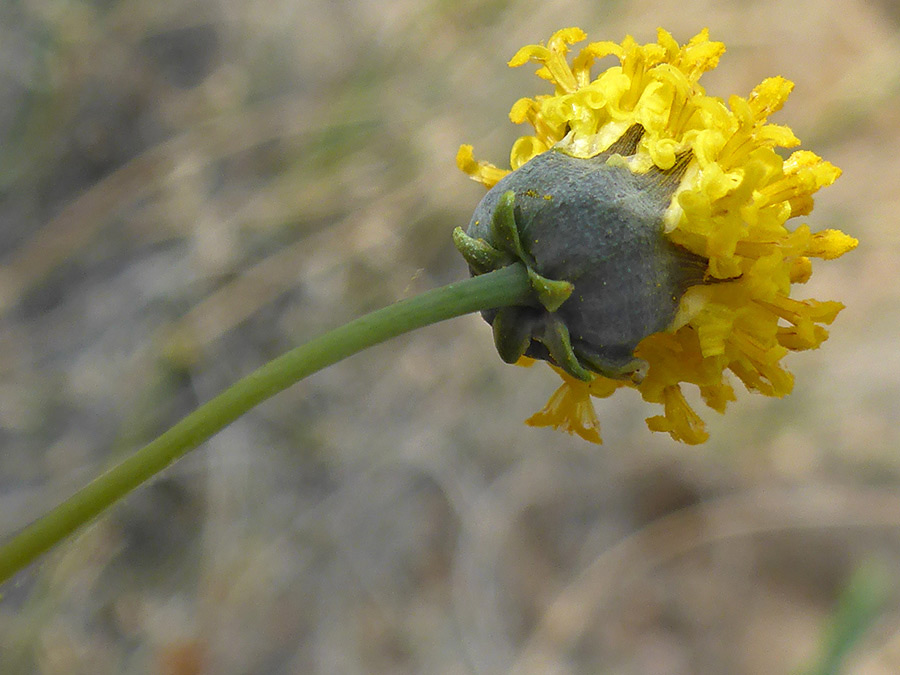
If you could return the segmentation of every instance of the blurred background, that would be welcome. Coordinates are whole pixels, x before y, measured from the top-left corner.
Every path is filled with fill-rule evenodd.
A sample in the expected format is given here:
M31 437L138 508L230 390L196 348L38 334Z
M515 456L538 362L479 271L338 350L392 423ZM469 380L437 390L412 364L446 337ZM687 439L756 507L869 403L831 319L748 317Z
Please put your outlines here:
M544 90L533 69L505 67L519 46L544 40L558 28L578 24L595 39L652 41L660 24L684 42L706 25L729 51L703 82L712 95L747 94L763 77L781 74L796 82L795 93L774 121L791 125L806 146L845 170L837 184L821 193L809 221L813 228L838 227L861 240L857 252L821 265L798 296L840 300L847 305L821 350L788 358L797 386L784 401L742 393L724 417L704 408L712 440L696 448L647 431L643 417L658 413L631 391L597 403L605 445L522 425L559 385L550 369L506 367L495 354L489 328L475 315L428 328L338 364L260 406L1 589L0 670L4 673L377 673L612 673L616 674L799 673L823 658L843 611L862 596L866 619L841 672L871 675L900 672L900 357L900 227L900 6L892 0L753 2L342 0L140 2L136 0L12 0L0 4L0 537L12 533L254 367L333 326L393 301L467 276L450 240L451 228L466 222L484 190L454 168L459 143L474 143L476 156L503 166L519 130L506 120L513 101Z

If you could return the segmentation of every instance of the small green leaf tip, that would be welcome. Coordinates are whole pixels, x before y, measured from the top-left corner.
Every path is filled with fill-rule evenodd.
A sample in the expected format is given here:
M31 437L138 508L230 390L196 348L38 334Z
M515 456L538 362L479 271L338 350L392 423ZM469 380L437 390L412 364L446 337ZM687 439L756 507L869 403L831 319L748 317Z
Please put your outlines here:
M483 274L503 267L513 262L512 258L489 244L482 239L477 239L469 236L461 227L456 227L452 234L453 243L473 271L477 274Z
M555 312L570 296L575 287L572 283L565 281L551 280L535 272L531 267L527 267L527 271L530 279L532 288L535 292L541 304L546 308L548 312Z
M556 314L551 314L543 325L543 333L537 338L547 350L553 361L557 366L576 379L584 381L591 381L594 377L594 373L583 367L574 353L570 338L569 331L564 322Z
M514 364L524 355L531 342L532 336L532 328L527 318L527 308L511 306L502 308L498 310L492 324L492 328L495 346L499 355L504 362Z
M525 263L529 267L530 258L522 247L515 215L515 194L511 189L500 195L491 219L491 233L496 244L506 250L517 259Z

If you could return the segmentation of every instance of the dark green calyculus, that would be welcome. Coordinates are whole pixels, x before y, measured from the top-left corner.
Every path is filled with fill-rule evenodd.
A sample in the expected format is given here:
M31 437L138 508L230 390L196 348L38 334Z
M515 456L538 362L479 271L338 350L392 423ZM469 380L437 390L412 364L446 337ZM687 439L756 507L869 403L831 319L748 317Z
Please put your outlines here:
M504 361L514 362L523 355L550 361L578 379L589 380L596 373L613 378L641 379L645 365L633 353L642 338L670 327L683 294L690 285L702 282L707 261L670 242L663 232L663 217L690 157L682 157L671 170L633 174L621 159L624 149L633 153L637 135L630 141L625 140L595 158L581 159L554 150L541 154L504 178L480 202L465 233L458 228L453 237L474 276L518 261L526 264L536 300L531 304L486 311L482 315L492 325L497 349Z

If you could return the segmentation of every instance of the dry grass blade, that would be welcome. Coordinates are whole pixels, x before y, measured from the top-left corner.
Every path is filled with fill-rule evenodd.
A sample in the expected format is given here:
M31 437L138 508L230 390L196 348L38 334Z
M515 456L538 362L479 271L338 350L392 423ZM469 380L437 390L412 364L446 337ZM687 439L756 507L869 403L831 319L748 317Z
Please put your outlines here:
M519 654L513 672L519 674L553 672L551 667L580 639L592 620L601 613L615 614L616 598L645 575L692 551L729 540L792 531L863 529L883 529L893 536L900 537L900 492L879 490L859 491L822 488L790 493L763 490L717 499L678 511L655 521L617 544L599 556L562 590L547 609Z

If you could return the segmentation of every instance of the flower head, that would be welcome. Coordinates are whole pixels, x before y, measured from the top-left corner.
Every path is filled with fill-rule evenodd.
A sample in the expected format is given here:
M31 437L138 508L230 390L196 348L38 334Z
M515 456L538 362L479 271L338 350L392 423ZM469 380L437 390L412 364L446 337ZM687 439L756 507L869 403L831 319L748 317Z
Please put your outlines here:
M786 221L811 213L814 192L836 180L841 170L811 152L797 149L784 160L775 150L800 145L789 127L768 123L768 116L782 108L793 85L781 76L764 80L746 98L731 96L727 103L706 94L698 79L716 66L725 46L709 39L706 29L681 46L662 28L655 43L639 45L629 36L622 43L592 42L569 58L570 45L587 38L578 27L556 31L545 45L523 46L508 63L512 67L538 63L537 75L552 84L553 93L517 100L510 113L511 122L531 124L535 133L518 138L511 150L509 171L474 159L471 145L462 145L456 159L460 169L490 189L466 231L454 235L474 274L519 260L527 266L540 303L486 312L502 357L512 362L533 358L549 361L564 383L528 424L555 427L599 443L599 426L590 397L607 397L623 386L637 389L646 401L662 405L661 414L647 418L648 426L686 443L700 443L708 438L702 420L683 398L683 384L695 384L707 406L721 412L734 397L733 378L763 395L781 397L791 392L793 377L780 363L788 352L818 348L828 335L826 329L843 307L839 302L791 298L792 285L805 283L812 273L810 258L833 259L854 248L858 241L836 230L813 232L804 224L789 228ZM593 62L612 56L620 62L592 78Z

